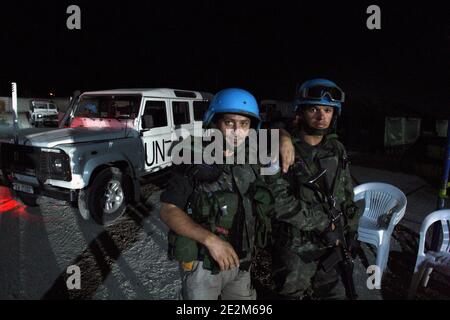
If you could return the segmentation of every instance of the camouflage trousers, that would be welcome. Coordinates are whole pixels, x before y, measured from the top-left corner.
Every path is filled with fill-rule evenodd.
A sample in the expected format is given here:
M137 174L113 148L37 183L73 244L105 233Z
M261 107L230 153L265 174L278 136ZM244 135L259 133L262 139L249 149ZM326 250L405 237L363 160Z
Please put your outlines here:
M307 261L296 252L286 247L274 247L272 253L272 268L273 278L275 285L275 290L281 299L310 299L343 300L347 298L344 285L341 278L338 268L333 268L328 272L324 271L317 260Z

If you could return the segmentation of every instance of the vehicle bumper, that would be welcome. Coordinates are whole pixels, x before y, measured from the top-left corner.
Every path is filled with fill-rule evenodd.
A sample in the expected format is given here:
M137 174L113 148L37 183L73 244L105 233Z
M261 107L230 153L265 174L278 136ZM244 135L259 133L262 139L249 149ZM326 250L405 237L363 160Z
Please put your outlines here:
M64 186L55 186L45 183L49 176L47 165L49 160L47 155L41 156L40 149L32 147L23 146L7 145L0 144L0 184L14 190L13 184L17 184L22 189L16 191L26 193L32 186L32 193L29 193L30 196L46 196L57 199L67 201L76 201L78 194L78 188L64 188ZM71 181L63 181L67 184ZM67 180L71 179L71 177L67 177Z
M59 123L57 119L51 119L39 118L34 121L35 124L39 124L45 126L58 126Z
M43 185L38 183L33 182L34 177L20 175L20 177L6 177L0 172L0 185L8 188L14 191L13 183L24 185L33 188L33 193L25 193L35 197L44 196L52 198L59 200L71 202L76 202L78 199L78 190L60 188L47 185Z

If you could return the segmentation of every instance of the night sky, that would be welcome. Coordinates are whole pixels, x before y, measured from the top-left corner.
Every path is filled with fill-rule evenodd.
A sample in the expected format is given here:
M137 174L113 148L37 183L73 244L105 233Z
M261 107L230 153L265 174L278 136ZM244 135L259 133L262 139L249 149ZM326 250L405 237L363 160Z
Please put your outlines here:
M338 83L348 94L390 97L413 102L433 100L433 104L448 104L449 72L449 16L444 2L430 1L418 3L410 1L396 1L392 3L359 1L351 4L347 1L194 1L98 1L48 1L3 1L0 5L0 50L1 54L0 95L10 95L9 82L18 82L19 96L46 96L50 90L58 96L69 96L75 89L88 90L140 87L170 87L215 92L226 87L241 87L252 91L258 99L271 98L287 100L292 98L296 84L315 77L327 77ZM75 3L81 7L81 30L68 30L66 7ZM381 30L368 30L366 9L372 3L381 7Z

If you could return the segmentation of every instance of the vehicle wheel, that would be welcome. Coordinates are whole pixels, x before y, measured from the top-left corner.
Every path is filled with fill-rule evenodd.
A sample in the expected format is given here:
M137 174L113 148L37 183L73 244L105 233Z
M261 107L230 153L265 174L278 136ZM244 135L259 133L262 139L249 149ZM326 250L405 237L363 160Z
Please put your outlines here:
M17 192L16 190L15 195L16 193L16 198L20 200L23 204L29 207L36 207L38 206L37 201L37 197L33 195L21 192Z
M97 223L101 225L110 225L121 216L124 214L129 198L129 194L132 189L130 177L119 169L111 166L100 171L89 186L79 192L78 202L78 206L81 216L86 220L92 219Z

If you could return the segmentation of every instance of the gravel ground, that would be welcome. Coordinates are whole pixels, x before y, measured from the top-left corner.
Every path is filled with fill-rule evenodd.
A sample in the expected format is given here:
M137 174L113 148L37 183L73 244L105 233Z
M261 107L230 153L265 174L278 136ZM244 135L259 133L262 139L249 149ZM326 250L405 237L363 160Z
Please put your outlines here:
M158 219L160 188L152 184L144 186L145 202L129 208L126 215L110 227L104 228L82 220L75 209L61 202L48 198L42 198L38 208L27 208L18 214L18 206L0 214L0 299L176 299L181 284L179 267L176 262L167 260L166 226ZM67 266L76 265L81 269L81 290L68 290L66 283L68 277Z
M167 259L167 228L159 219L158 213L160 208L159 196L167 178L144 185L144 201L135 206L130 206L125 216L111 226L103 228L81 219L77 211L65 203L48 198L42 198L38 208L26 208L15 202L0 203L0 248L0 299L176 299L181 284L180 273L177 263ZM393 235L388 269L384 275L381 290L368 290L366 286L367 274L361 261L357 260L354 274L360 299L405 299L417 253L417 233L399 224ZM270 256L267 251L262 251L258 256L258 266L254 271L255 283L260 299L274 299L274 295L270 291ZM420 288L416 299L450 299L450 286L449 277L434 272L427 288ZM81 290L68 290L66 283L69 276L66 271L70 265L77 265L81 271ZM370 264L374 263L375 257L373 248L362 245Z

